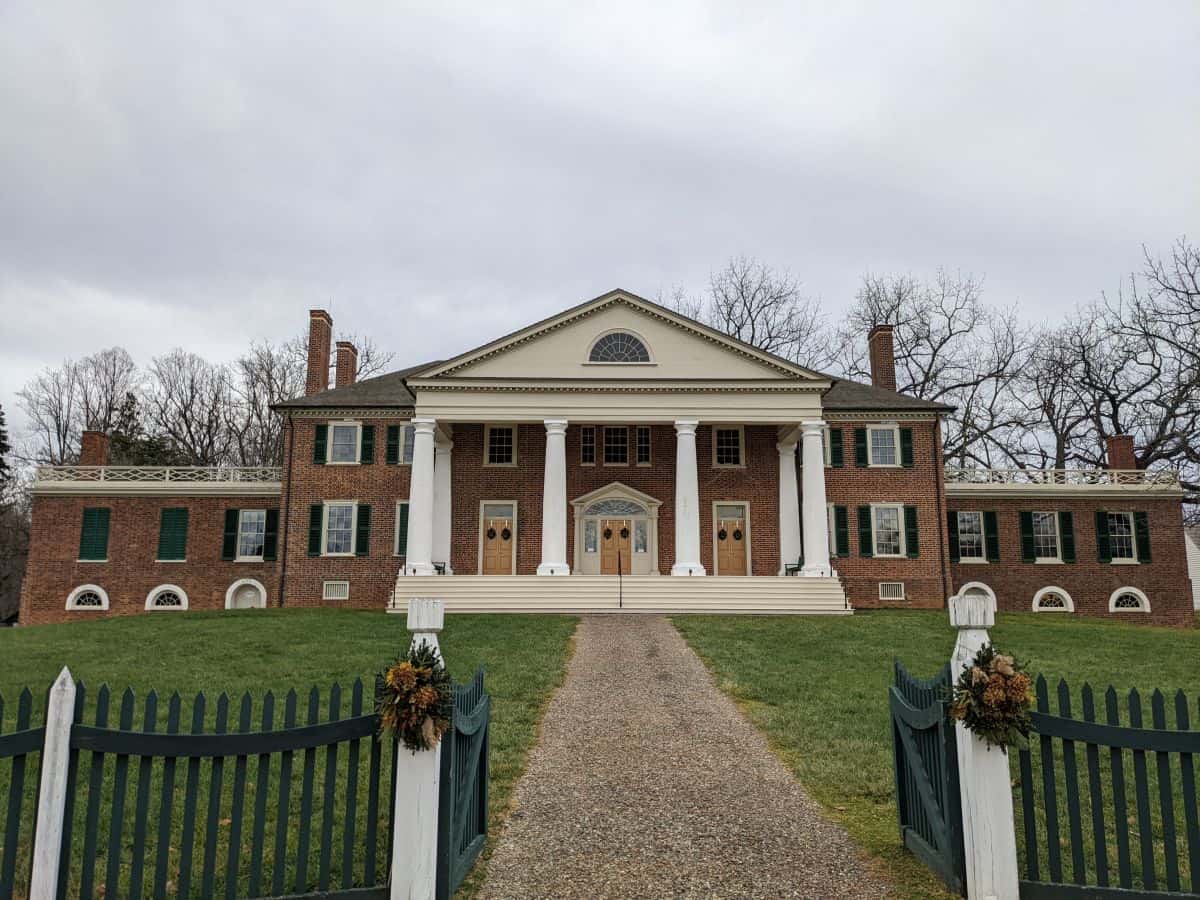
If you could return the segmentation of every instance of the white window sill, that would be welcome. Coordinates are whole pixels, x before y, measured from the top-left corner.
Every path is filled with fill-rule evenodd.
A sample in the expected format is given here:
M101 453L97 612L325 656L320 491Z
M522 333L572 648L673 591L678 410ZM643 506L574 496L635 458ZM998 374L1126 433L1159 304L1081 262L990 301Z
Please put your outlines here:
M886 559L904 559L908 557L903 553L879 553L877 552L873 554L873 558Z
M341 461L327 460L326 465L346 466L355 465L361 465L360 461L356 460L349 460Z
M76 562L79 563L106 563L109 561L107 557L104 559L77 559Z
M356 554L352 551L350 552L339 553L323 552L320 556L324 558L343 558L354 557Z
M720 464L714 463L712 468L716 469L731 470L744 469L746 468L745 464Z
M1059 558L1035 558L1034 563L1038 565L1058 565L1065 564L1063 560Z
M960 557L959 563L976 565L981 564L987 565L989 562L986 558L974 557Z
M1112 565L1139 565L1140 561L1137 559L1130 559L1126 558L1116 559L1109 560Z
M158 564L187 563L186 557L183 559L156 559L154 563Z
M108 607L81 606L79 607L68 607L66 611L79 612L99 612L108 611Z
M630 464L627 462L605 462L602 467L609 468L627 468Z
M884 464L886 463L876 463L872 462L868 464L868 468L902 468L902 465L898 463Z
M486 468L517 468L516 462L502 463L498 463L484 462L483 465Z
M261 563L265 561L263 557L237 557L234 561L237 563Z

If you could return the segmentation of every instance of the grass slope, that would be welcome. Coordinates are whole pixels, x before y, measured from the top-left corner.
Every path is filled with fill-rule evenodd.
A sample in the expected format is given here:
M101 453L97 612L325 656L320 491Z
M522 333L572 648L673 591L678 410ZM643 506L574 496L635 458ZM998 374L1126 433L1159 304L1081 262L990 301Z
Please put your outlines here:
M945 897L937 881L898 844L886 689L891 683L893 657L899 656L914 675L930 676L948 660L956 636L944 612L891 612L862 612L849 619L823 619L816 617L675 617L675 625L711 668L720 686L738 700L804 785L869 853L883 862L903 892L908 897ZM1158 628L1043 614L1003 614L991 634L998 645L1053 681L1065 676L1076 693L1086 680L1098 689L1113 684L1119 691L1181 688L1195 698L1200 692L1200 631Z

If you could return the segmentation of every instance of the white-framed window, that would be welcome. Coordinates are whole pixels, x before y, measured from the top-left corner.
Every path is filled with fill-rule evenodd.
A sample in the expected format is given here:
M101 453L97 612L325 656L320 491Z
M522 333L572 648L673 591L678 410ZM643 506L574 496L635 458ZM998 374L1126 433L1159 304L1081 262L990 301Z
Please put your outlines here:
M713 466L720 468L735 468L744 466L744 431L742 426L713 426Z
M627 465L629 461L629 432L627 426L605 426L603 430L603 465Z
M357 513L357 501L327 501L324 505L324 515L322 541L322 556L350 556L354 554L354 544Z
M902 504L883 504L871 506L874 557L900 557L905 555L904 532L904 510Z
M1150 602L1146 594L1136 587L1127 586L1119 588L1111 594L1109 601L1109 612L1137 612L1150 613Z
M957 516L957 523L959 554L960 561L986 561L986 554L984 538L983 513L979 511L958 511Z
M1111 559L1112 562L1138 562L1134 532L1134 514L1128 511L1116 512L1106 512Z
M487 425L485 431L484 464L490 466L516 466L516 426L506 425Z
M1033 612L1074 612L1074 605L1073 600L1067 591L1057 586L1047 586L1037 591L1033 599L1032 606Z
M633 548L634 554L643 554L647 553L649 549L648 530L648 522L643 519L638 519L634 521Z
M361 423L355 422L336 422L330 424L328 428L328 442L327 463L332 464L359 464L361 456Z
M263 561L265 537L266 510L242 509L239 513L238 530L237 561Z
M1052 562L1061 561L1061 544L1059 530L1059 518L1056 512L1036 511L1032 513L1035 559L1039 562Z
M871 426L867 429L869 465L873 467L896 467L901 465L900 452L900 430L898 425L888 425L884 426Z
M406 465L411 465L413 460L415 441L415 426L410 424L402 427L401 432L401 444L400 463Z
M153 589L148 593L145 604L145 610L186 610L188 606L188 598L186 592L177 585L169 584L164 584Z
M646 364L652 362L646 343L638 336L622 329L603 334L594 342L589 351L588 359L589 363L626 364Z
M105 590L96 584L85 584L77 587L69 593L66 603L66 610L101 611L109 609L109 598Z
M648 466L652 463L651 450L651 428L648 426L636 426L635 431L635 461L638 466Z
M587 425L580 428L580 465L589 466L595 465L597 452L596 439L596 426Z
M322 599L325 601L344 601L349 599L350 593L350 585L348 580L327 580L322 582Z
M590 518L584 521L584 552L590 554L598 553L598 520Z

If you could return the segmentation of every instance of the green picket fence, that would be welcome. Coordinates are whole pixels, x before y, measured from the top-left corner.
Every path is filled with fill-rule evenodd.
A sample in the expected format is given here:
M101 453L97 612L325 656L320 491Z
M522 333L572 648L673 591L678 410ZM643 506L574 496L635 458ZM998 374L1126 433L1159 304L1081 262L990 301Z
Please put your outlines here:
M490 695L484 692L484 672L481 667L469 684L456 685L452 723L443 738L440 763L436 898L446 900L453 895L475 863L486 842L488 820Z
M43 741L44 727L32 725L33 704L31 692L27 688L19 694L15 711L10 712L11 727L6 731L6 712L4 699L0 695L0 803L0 876L0 900L10 900L14 897L23 898L27 892L33 840L33 810L36 804L38 761Z
M1030 749L1017 753L1016 807L1022 898L1200 897L1200 812L1198 808L1194 754L1200 753L1200 732L1191 731L1190 700L1179 690L1169 703L1161 690L1152 692L1148 723L1139 691L1130 690L1123 705L1112 686L1100 698L1087 683L1081 688L1077 715L1070 688L1063 680L1057 684L1056 709L1052 710L1049 685L1039 676L1035 689L1037 701Z

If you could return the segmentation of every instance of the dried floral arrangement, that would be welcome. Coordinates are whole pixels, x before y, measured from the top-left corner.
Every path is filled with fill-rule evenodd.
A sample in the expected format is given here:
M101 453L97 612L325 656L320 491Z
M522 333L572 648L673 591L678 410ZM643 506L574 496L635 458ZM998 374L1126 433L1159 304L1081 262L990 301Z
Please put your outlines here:
M453 711L453 683L437 651L427 643L421 642L376 677L376 710L379 717L381 731L395 733L407 749L414 751L434 749L451 723Z
M962 722L969 730L983 738L989 747L996 746L1006 753L1009 746L1027 747L1031 727L1030 710L1032 701L1031 678L1015 658L998 653L992 644L986 644L976 655L971 665L966 668L955 683L949 709L951 717Z

